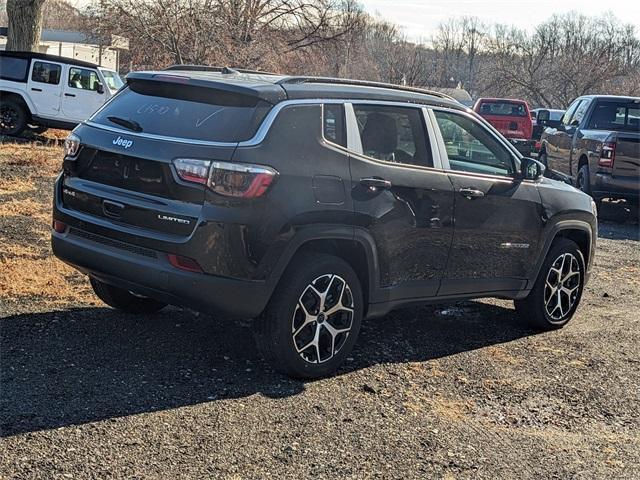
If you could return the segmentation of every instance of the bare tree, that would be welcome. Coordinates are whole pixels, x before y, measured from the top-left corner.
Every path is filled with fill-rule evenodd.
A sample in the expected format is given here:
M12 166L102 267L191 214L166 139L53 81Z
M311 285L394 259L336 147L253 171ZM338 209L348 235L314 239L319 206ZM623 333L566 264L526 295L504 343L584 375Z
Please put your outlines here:
M8 37L6 49L12 50L37 51L39 45L42 26L44 0L8 0L6 4L8 20Z

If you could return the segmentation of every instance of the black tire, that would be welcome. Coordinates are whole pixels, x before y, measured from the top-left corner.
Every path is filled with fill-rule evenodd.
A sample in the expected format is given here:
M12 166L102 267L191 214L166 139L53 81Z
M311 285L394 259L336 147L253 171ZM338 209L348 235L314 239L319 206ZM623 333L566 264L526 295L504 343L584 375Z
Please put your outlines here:
M588 164L583 164L579 169L576 178L576 187L583 192L591 196L590 172Z
M105 303L113 308L129 313L144 314L154 313L164 308L167 304L150 298L133 295L131 292L102 282L94 278L90 278L91 285L96 295Z
M359 279L349 264L335 256L318 253L304 253L298 255L287 269L263 315L254 321L254 332L259 351L277 371L295 378L311 379L326 376L334 372L344 361L351 351L357 339L363 316L363 298ZM352 306L352 312L341 309L325 317L323 313L339 307L338 299L343 307ZM311 287L324 294L326 303L319 298ZM311 314L306 316L305 309Z
M536 328L544 330L555 330L563 327L570 321L579 305L584 285L585 262L581 251L576 243L568 239L558 238L552 245L542 266L533 288L525 299L514 301L516 310L520 317ZM576 275L568 276L567 261L573 271L580 273L576 280ZM562 275L554 274L551 270L561 268ZM552 284L560 285L564 289L554 288ZM558 297L554 294L560 290ZM558 283L553 280L557 277Z
M0 134L16 136L21 134L27 126L28 118L28 114L24 106L20 103L11 99L2 99L0 102Z

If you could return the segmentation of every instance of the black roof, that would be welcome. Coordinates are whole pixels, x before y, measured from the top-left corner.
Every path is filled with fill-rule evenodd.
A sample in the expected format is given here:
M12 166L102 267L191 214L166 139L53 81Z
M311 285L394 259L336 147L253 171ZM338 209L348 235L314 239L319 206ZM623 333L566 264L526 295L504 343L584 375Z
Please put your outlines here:
M223 67L217 67L193 65L176 65L161 71L134 72L127 75L127 82L143 80L175 82L195 86L212 88L254 97L273 103L289 99L304 99L323 98L390 101L448 106L458 108L466 108L454 99L443 93L412 87L368 81L326 77L300 76L293 76Z
M90 68L96 68L99 66L94 63L82 61L71 58L59 56L26 51L0 51L0 56L6 56L29 59L35 59L56 62Z

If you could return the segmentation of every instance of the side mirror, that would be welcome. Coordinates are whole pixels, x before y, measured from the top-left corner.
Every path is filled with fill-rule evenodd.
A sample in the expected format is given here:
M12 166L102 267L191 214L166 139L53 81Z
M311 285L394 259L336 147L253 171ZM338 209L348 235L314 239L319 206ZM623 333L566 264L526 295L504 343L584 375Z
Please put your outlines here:
M104 87L102 83L100 82L96 82L96 92L99 94L103 94L104 92Z
M537 160L527 157L523 157L521 160L521 175L523 179L530 180L536 180L542 177L545 171L545 167L542 163Z
M550 119L550 111L548 110L543 109L538 111L537 118L537 123L541 125L547 125Z

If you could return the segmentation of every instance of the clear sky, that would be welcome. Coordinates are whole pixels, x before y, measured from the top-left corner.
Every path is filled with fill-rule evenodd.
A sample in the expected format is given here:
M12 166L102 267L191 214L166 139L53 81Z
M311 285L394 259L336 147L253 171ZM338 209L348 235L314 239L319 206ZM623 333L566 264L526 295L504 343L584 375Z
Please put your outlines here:
M555 13L564 13L573 11L592 16L602 15L607 12L611 12L626 23L636 24L640 29L640 0L480 0L360 0L368 12L379 15L385 19L401 25L406 33L412 40L429 39L439 23L451 17L474 16L488 23L501 23L527 29L531 29Z

